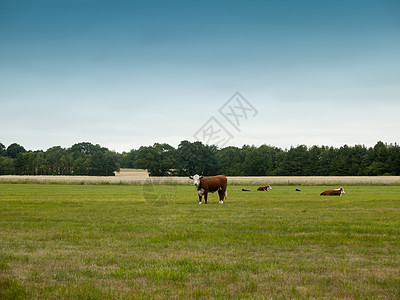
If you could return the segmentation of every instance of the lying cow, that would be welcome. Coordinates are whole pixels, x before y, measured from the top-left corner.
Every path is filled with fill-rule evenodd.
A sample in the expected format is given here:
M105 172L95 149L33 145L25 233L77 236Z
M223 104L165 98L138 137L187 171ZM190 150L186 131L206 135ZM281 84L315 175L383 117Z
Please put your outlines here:
M197 192L199 196L199 204L203 203L202 202L202 197L204 194L205 204L207 204L207 200L208 192L214 192L218 191L219 197L219 204L223 204L224 197L227 200L227 178L223 175L214 176L210 177L206 177L200 176L196 174L196 175L188 177L193 180L194 185L196 186Z
M331 190L326 190L319 195L333 195L340 196L345 193L343 188L341 186L340 188Z
M258 188L257 191L265 191L272 190L272 188L269 184L268 186L263 186Z

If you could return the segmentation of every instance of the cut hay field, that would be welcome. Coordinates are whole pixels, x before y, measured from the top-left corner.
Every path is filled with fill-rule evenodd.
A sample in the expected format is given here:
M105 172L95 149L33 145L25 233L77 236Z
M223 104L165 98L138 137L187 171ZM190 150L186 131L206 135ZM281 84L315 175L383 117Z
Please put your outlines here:
M293 298L400 299L400 185L343 185L346 194L340 197L322 197L318 194L325 189L338 187L330 185L277 185L269 192L255 192L256 185L228 185L228 202L219 206L216 193L209 196L209 205L198 205L197 195L192 185L154 185L20 184L0 183L0 299L113 299L196 298L201 299L224 298L257 298L282 299ZM243 193L242 187L252 191ZM295 192L296 187L302 191Z

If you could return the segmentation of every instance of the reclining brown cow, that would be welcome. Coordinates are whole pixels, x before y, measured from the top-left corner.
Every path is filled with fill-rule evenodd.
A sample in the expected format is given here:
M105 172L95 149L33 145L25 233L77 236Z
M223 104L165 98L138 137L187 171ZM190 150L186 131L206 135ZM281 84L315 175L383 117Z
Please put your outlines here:
M341 187L338 189L330 190L326 190L319 195L331 195L340 196L345 193L343 188Z
M269 184L268 186L263 186L258 188L257 191L265 191L272 190L272 188Z

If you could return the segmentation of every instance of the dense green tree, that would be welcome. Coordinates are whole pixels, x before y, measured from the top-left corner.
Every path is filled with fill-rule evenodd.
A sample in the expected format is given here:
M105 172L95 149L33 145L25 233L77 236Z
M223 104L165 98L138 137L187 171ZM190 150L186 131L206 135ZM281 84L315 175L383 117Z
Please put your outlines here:
M86 142L82 142L80 143L74 144L69 150L77 155L82 154L84 155L87 154L92 154L95 152L96 152L102 148L98 145L93 145L92 143Z
M6 156L6 154L7 154L5 145L0 142L0 156Z
M8 157L2 156L0 156L0 175L6 175L15 174L15 172L14 159Z
M21 153L25 153L26 151L24 147L16 143L12 143L14 144L9 145L6 151L6 155L9 157L14 159L18 157L16 156Z
M262 158L260 157L258 152L258 148L254 146L248 146L244 145L242 149L245 155L244 160L243 168L244 172L247 176L257 176L264 175L263 170L263 165L266 161Z
M321 175L321 173L320 169L323 163L322 161L323 157L322 155L324 150L320 147L316 146L312 146L309 150L309 162L307 168L306 166L307 172L307 174L312 174L316 176Z
M150 176L168 176L173 174L176 167L176 158L175 160L176 151L173 147L167 144L160 144L156 143L152 146L141 146L135 155L136 156L134 164L135 168L147 169Z
M390 168L389 155L389 146L381 141L379 141L374 147L375 158L374 161L382 164L382 168L381 172L385 173L389 172Z
M95 145L88 142L76 143L66 152L57 152L60 157L60 161L61 167L60 171L64 174L81 175L114 176L116 171L119 171L120 165L119 160L119 156L117 153L113 152L108 149L97 144Z
M387 172L391 175L399 175L400 173L400 146L395 143L396 144L391 144L388 146L389 152L388 164L388 168Z
M93 154L90 157L89 170L89 174L87 175L96 176L113 176L115 175L114 171L119 171L119 167L116 156L111 152L109 151L98 151Z
M240 149L236 147L230 146L232 147L227 147L222 149L218 151L217 155L217 159L220 165L220 173L231 176L244 176L245 173L244 168L244 164L245 152Z
M28 152L29 153L18 153L15 159L14 158L15 170L17 175L27 175L31 173L32 172L30 167L32 159L32 155Z
M264 145L261 145L258 149L259 156L262 161L261 163L262 167L260 170L263 175L272 176L274 175L274 170L278 167L280 154L284 151L276 147Z
M137 150L132 150L129 152L124 152L120 155L118 156L118 160L121 168L135 168L135 163L137 152Z
M291 147L286 153L283 158L283 160L279 167L279 173L275 175L290 176L303 176L308 173L309 165L308 166L309 158L309 153L307 147L304 145L300 145L296 147Z
M180 143L177 150L178 175L185 176L197 174L207 176L213 175L217 175L220 169L217 157L218 148L214 145L205 145L198 141L194 142L190 142L185 140Z
M75 159L74 160L72 168L73 170L72 174L75 175L89 175L91 164L91 157L89 156L82 156Z
M70 153L68 150L64 152L60 159L60 165L62 166L61 171L63 175L73 175L73 166L74 160L73 153Z
M350 157L348 161L349 163L348 175L359 176L365 175L363 171L362 164L363 157L365 156L367 152L367 148L365 146L361 145L355 145L354 147L350 148L351 150Z
M56 147L49 148L46 152L46 157L48 169L48 174L53 175L63 175L65 166L61 164L65 161L61 159L66 153L67 151L59 146L54 146Z
M32 163L35 176L36 175L48 175L48 167L45 155L46 154L42 151L37 151Z
M336 158L332 164L333 169L331 171L331 175L340 176L348 176L349 174L350 161L349 161L351 153L351 152L350 148L346 145L343 146L336 150Z

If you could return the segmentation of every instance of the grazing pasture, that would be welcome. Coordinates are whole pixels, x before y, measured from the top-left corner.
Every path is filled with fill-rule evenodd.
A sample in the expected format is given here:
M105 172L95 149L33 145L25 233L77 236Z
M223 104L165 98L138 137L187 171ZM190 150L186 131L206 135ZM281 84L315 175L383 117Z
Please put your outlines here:
M75 184L147 184L151 182L155 184L188 184L192 181L187 177L148 177L146 172L142 170L126 169L122 169L120 173L116 173L116 176L60 176L38 175L34 176L26 175L0 175L0 183L46 183ZM359 185L400 185L400 176L243 176L227 176L229 185L313 185L342 185L346 184Z
M199 206L196 189L191 185L120 185L18 184L0 183L0 299L45 299L205 298L347 298L371 298L400 299L400 185L384 186L343 185L347 193L340 197L319 197L321 191L338 187L334 185L303 185L298 193L295 186L276 185L267 193L256 191L257 185L228 185L228 200L222 205L218 204L218 194L210 194L208 204ZM242 193L243 188L251 191Z

